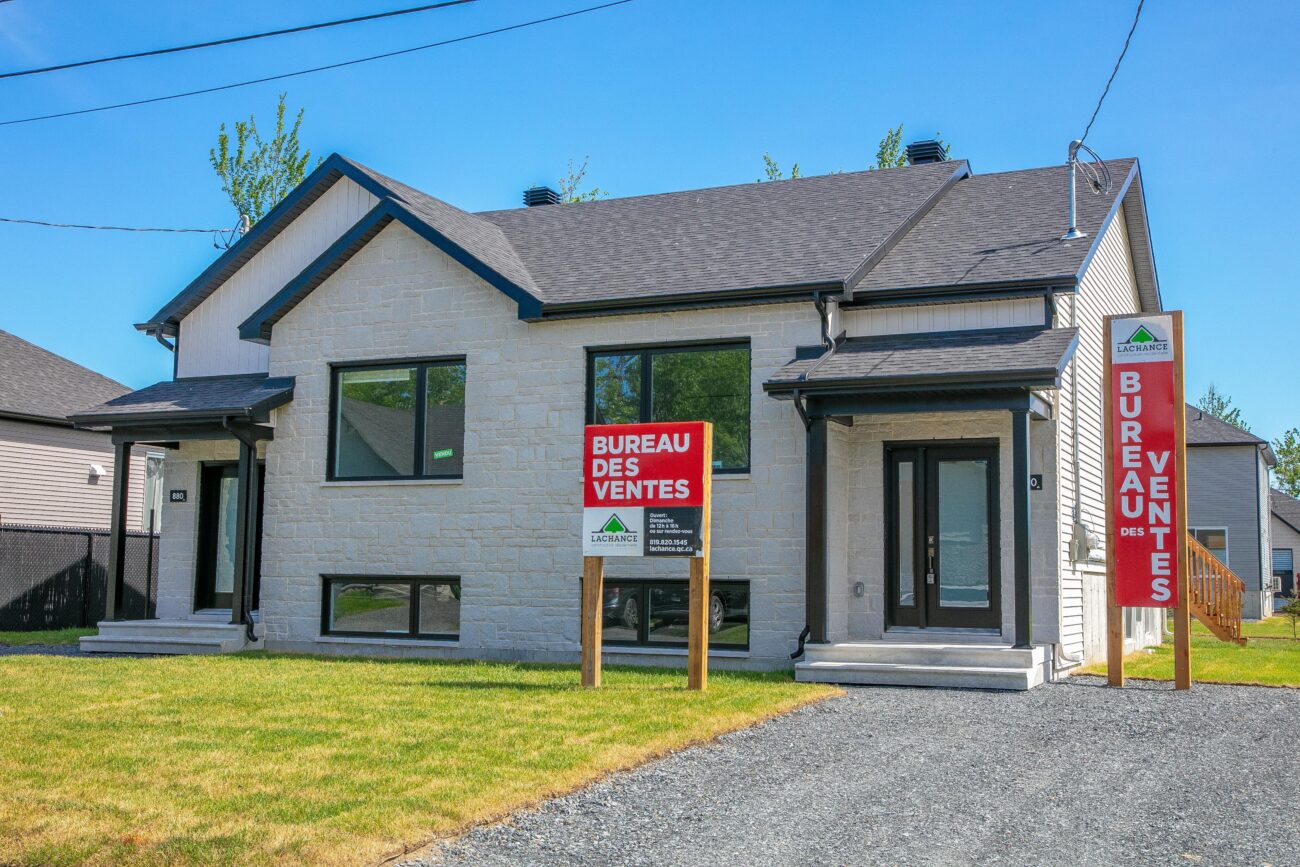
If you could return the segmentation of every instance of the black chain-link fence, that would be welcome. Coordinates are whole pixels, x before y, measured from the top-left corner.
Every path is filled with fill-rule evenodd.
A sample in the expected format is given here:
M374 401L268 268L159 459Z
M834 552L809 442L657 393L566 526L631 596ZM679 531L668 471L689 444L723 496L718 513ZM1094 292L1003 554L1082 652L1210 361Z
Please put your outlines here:
M108 530L0 525L0 632L92 626L104 617L109 541ZM142 532L127 533L123 598L118 601L119 616L127 619L153 618L157 599L158 536Z

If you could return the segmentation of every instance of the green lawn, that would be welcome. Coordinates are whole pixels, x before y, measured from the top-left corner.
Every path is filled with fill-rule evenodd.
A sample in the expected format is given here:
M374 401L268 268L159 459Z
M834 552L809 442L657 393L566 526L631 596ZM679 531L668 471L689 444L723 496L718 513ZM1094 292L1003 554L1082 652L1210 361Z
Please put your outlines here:
M707 693L686 691L684 672L607 667L603 690L582 690L576 667L301 657L255 653L215 657L100 659L21 656L0 659L0 865L231 865L371 863L589 782L603 774L755 722L837 692L834 688L794 684L788 674L712 673Z
M14 632L0 631L0 646L16 646L41 644L46 645L76 645L81 637L96 634L97 630L93 628L83 629L77 627L68 629Z
M1300 641L1290 641L1290 625L1282 618L1274 617L1261 622L1244 624L1244 632L1249 640L1245 647L1220 641L1198 622L1193 621L1191 652L1193 681L1252 684L1269 686L1300 687ZM1125 659L1125 674L1130 677L1166 680L1173 680L1172 638L1167 638L1160 647L1127 655ZM1105 675L1107 666L1103 662L1085 667L1080 673Z

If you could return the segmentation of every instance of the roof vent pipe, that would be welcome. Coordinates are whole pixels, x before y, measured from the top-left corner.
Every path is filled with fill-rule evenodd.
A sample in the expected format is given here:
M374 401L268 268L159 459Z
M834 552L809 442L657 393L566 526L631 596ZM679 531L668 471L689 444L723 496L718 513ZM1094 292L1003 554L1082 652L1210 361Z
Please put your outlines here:
M560 200L558 193L554 190L546 186L534 186L524 191L523 196L523 202L528 207L558 204Z
M947 161L948 157L944 147L938 140L922 140L907 145L905 149L905 155L909 165L935 163Z
M1069 182L1069 220L1067 232L1061 237L1062 241L1074 240L1086 236L1077 227L1076 177L1078 160L1078 150L1083 144L1081 140L1074 140L1070 143L1068 154Z

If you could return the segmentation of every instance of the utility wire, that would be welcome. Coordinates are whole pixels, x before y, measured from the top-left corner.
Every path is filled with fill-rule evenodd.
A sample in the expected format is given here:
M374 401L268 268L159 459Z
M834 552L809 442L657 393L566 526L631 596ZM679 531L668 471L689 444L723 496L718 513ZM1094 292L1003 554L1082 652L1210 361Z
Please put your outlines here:
M223 233L232 231L228 228L209 229L197 228L124 227L49 222L36 220L0 217L0 222L6 223L32 225L45 227L75 229L153 233L193 233L202 234Z
M0 73L0 79L16 78L125 60L151 57L233 44L260 39L304 32L417 13L470 3L477 0L445 0L440 2L414 7L331 21L181 46L119 55L12 72Z
M93 113L166 101L217 92L336 69L467 41L555 21L630 3L633 0L614 0L606 3L564 13L414 47L256 79L169 95L90 108L1 121L0 126L5 126Z
M1145 0L1139 0L1133 21L1124 43L1123 48L1115 63L1108 80L1082 136L1079 140L1081 144L1086 140L1092 126L1095 121L1129 47L1133 35L1137 27Z

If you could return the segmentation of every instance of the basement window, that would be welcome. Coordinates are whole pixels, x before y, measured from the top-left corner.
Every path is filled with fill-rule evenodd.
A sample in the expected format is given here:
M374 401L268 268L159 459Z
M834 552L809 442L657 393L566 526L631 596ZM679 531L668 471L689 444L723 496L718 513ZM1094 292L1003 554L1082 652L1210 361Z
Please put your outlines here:
M326 576L323 582L322 635L448 640L459 638L461 586L458 577L377 578L366 576Z
M602 645L610 646L686 647L688 640L688 613L689 581L607 579L605 580L602 621ZM709 639L710 649L747 650L749 645L749 584L745 581L710 581Z

